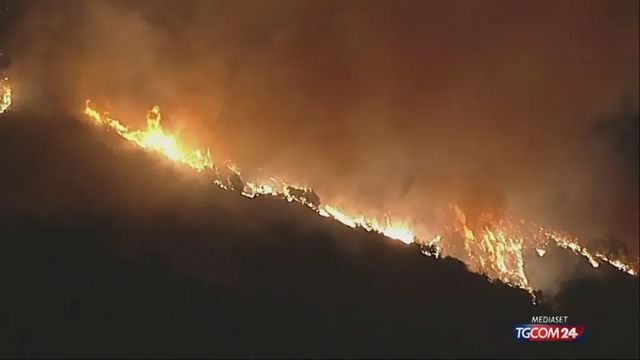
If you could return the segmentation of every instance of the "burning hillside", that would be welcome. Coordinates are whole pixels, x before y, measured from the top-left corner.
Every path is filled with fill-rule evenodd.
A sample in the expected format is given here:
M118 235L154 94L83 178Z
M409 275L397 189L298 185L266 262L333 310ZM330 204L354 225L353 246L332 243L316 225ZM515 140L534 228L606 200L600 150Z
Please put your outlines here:
M409 246L376 233L353 229L283 196L256 196L251 199L211 184L210 171L193 172L179 162L165 161L154 152L126 150L138 148L66 115L40 116L9 110L0 120L0 198L1 244L0 279L7 290L1 300L0 353L11 357L142 356L174 355L192 357L288 357L308 355L348 357L543 356L636 355L638 280L612 268L593 270L587 261L580 261L580 269L600 275L566 282L551 304L544 300L534 306L528 293L468 271L462 262L450 257L433 258L420 255L417 246ZM513 341L511 330L514 321L526 320L532 314L560 312L589 325L587 338L576 346L531 346ZM550 243L540 263L571 262L580 259ZM472 336L459 329L469 329L482 324L482 330ZM308 192L305 197L317 202Z
M290 184L271 176L268 181L260 182L244 179L237 164L227 160L221 164L214 163L210 149L203 150L191 149L182 144L176 136L166 132L160 123L162 115L158 106L154 106L148 113L146 119L147 129L132 130L106 112L100 112L87 100L83 113L97 124L108 128L127 140L144 149L158 153L172 161L185 165L193 170L209 173L213 183L224 189L238 192L245 197L270 196L278 197L307 206L323 217L328 217L352 228L360 228L379 233L407 244L418 243L426 255L458 257L473 271L486 274L490 277L531 292L535 290L527 276L525 258L534 252L540 257L544 256L550 242L586 258L593 267L598 267L602 263L607 263L631 275L637 275L638 261L617 257L600 250L591 250L581 244L578 239L564 232L547 228L522 220L503 217L497 218L491 214L482 214L476 219L468 219L464 211L457 205L451 205L448 221L431 236L415 232L410 225L419 223L421 219L394 219L388 215L382 220L365 215L348 214L332 204L324 204L311 188Z
M228 160L216 165L210 149L191 149L184 145L177 136L164 130L161 123L162 115L158 106L154 106L148 113L146 119L147 128L133 130L106 112L99 112L87 99L83 113L97 124L106 127L128 141L146 150L160 154L170 160L197 171L208 173L213 183L223 189L237 192L246 197L267 196L278 197L307 206L321 216L331 218L351 228L363 228L409 244L414 243L420 245L425 255L439 256L453 256L465 262L470 270L488 275L489 277L532 292L536 287L528 280L526 258L534 252L540 257L545 256L549 242L586 258L594 268L606 263L631 275L637 275L638 260L620 257L626 255L607 253L606 249L590 250L576 238L565 232L551 229L523 220L483 213L476 219L468 219L463 209L454 204L449 207L449 214L432 235L422 234L412 229L412 224L419 224L422 219L394 219L387 213L382 220L370 215L350 214L334 205L322 203L320 198L311 188L292 184L272 176L266 181L257 181L243 178L239 166ZM2 91L0 111L6 112L11 106L12 90L5 77L0 85Z

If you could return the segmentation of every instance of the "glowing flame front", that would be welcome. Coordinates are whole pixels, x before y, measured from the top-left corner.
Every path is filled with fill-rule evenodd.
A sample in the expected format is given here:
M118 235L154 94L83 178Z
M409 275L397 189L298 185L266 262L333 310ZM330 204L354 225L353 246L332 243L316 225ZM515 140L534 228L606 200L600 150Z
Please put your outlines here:
M363 228L369 231L374 231L383 234L388 237L394 239L399 240L407 244L414 242L415 236L409 225L405 222L397 220L392 220L387 216L385 219L384 224L375 219L367 218L361 215L357 216L349 215L335 207L330 205L324 205L318 209L318 213L322 216L326 217L330 217L350 227L354 228L358 227Z
M5 77L5 78L0 79L0 115L10 109L12 102L12 89L9 83L9 79Z
M213 163L209 148L204 151L199 150L187 151L179 144L178 140L175 136L165 133L160 123L161 119L161 113L158 106L154 106L147 114L147 128L143 130L138 130L132 131L115 119L110 117L108 113L101 114L91 106L90 101L86 100L84 113L95 121L97 124L106 126L116 131L119 135L141 147L161 154L173 161L184 164L196 170L201 171L208 168L212 168Z
M131 130L107 113L101 113L94 109L88 99L83 112L97 124L108 127L125 139L144 149L161 154L172 161L186 165L198 171L211 171L213 183L223 189L236 191L245 197L272 196L278 197L307 206L321 216L333 219L347 226L379 233L407 244L418 243L424 254L437 257L453 254L465 262L470 270L483 273L492 279L499 279L507 284L533 292L525 271L525 254L536 252L541 257L546 254L548 243L552 241L558 246L585 257L593 267L598 267L603 261L631 275L637 275L637 265L630 261L608 256L602 252L592 251L581 245L577 238L562 232L544 228L532 223L505 217L496 219L492 216L482 216L471 225L464 211L457 205L451 205L452 221L441 233L431 237L428 241L419 238L408 220L393 219L386 214L382 221L374 216L350 214L333 205L323 204L313 190L304 186L289 184L271 177L268 181L244 181L241 177L241 170L234 162L226 161L223 166L230 172L228 177L221 176L214 164L209 150L186 150L175 136L168 133L161 126L162 116L159 107L154 106L147 115L147 128L140 130ZM11 103L11 93L8 87L3 92L3 103ZM463 254L455 251L455 239L462 239Z

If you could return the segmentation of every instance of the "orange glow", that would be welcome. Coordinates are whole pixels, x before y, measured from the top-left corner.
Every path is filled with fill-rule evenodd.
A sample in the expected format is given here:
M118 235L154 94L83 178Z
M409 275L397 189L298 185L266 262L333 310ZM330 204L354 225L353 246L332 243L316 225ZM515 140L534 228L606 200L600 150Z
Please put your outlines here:
M5 78L0 79L0 115L10 109L12 102L12 89L9 83L9 79L5 77Z
M145 149L159 153L176 162L184 164L196 170L201 171L205 169L211 169L213 164L209 148L203 151L199 150L185 150L174 135L168 134L164 131L161 125L161 113L158 106L154 106L147 115L147 128L142 130L130 130L116 119L110 117L108 113L101 114L92 107L88 99L85 104L84 114L93 119L97 124L109 127L121 136L126 139Z
M527 254L536 254L540 257L544 257L550 240L560 247L586 258L593 267L598 267L603 261L631 275L637 275L637 265L623 259L611 258L601 252L589 250L574 237L563 232L547 229L525 221L506 217L498 218L489 214L482 214L476 219L468 219L467 214L457 205L451 205L451 220L435 235L425 236L423 241L411 224L416 224L415 219L395 219L388 215L383 217L350 213L332 204L321 204L319 198L312 189L301 185L293 185L272 177L265 181L243 180L240 167L231 161L224 162L224 166L235 179L221 176L217 171L209 150L190 150L175 136L166 132L161 125L162 116L158 106L154 106L147 115L147 128L140 130L132 130L106 113L99 113L87 99L83 113L98 124L114 131L123 138L147 150L161 154L172 161L186 165L198 171L211 170L214 184L225 190L234 190L246 197L271 196L278 197L307 206L319 215L335 220L351 228L359 228L378 233L407 244L414 243L420 244L423 254L436 257L453 255L452 247L457 239L462 239L464 252L460 257L472 271L483 273L492 279L497 279L511 286L521 288L534 293L525 271L525 259ZM368 214L380 212L364 211Z

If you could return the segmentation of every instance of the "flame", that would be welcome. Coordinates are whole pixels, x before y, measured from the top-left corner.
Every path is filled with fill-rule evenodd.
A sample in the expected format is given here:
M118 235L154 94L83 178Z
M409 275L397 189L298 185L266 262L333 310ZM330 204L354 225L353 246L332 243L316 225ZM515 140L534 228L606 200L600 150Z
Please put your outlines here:
M209 148L204 151L198 150L186 151L179 143L176 137L165 132L160 124L161 118L160 108L156 105L149 111L146 118L147 128L142 130L130 130L116 119L110 117L108 113L101 114L92 107L88 99L85 104L84 114L93 119L97 124L109 127L114 130L117 134L143 148L149 150L162 154L171 160L188 166L199 171L212 168L213 163Z
M548 229L526 221L507 217L498 217L488 213L481 214L477 219L468 219L467 214L457 205L451 205L452 218L439 234L434 235L427 241L421 240L412 227L413 222L407 219L393 219L388 213L382 217L350 213L332 204L321 204L320 199L312 189L305 186L289 184L283 180L272 177L262 181L244 181L239 165L225 160L223 169L228 170L228 177L220 174L214 164L209 150L186 150L177 137L166 132L161 125L161 113L158 106L154 106L147 115L147 128L140 130L131 130L107 113L99 113L87 99L83 112L96 123L114 131L123 138L147 150L161 154L172 161L186 165L198 171L211 170L214 184L225 190L233 190L248 198L263 196L277 197L306 206L322 217L330 218L352 228L361 228L367 231L379 233L406 244L415 243L419 245L423 254L436 257L451 256L460 257L472 271L483 273L491 279L497 279L509 285L534 293L525 270L525 259L528 253L536 253L540 258L546 254L548 244L552 241L558 246L586 258L594 268L605 262L626 273L637 276L637 265L627 260L608 256L604 252L592 251L581 245L578 239L564 232ZM457 251L456 240L462 240L462 253Z
M147 128L143 130L131 130L105 112L101 113L91 106L91 102L88 99L85 103L84 113L96 123L112 129L123 138L134 143L142 148L159 153L173 161L187 165L196 170L215 169L209 149L202 151L198 150L186 151L180 144L175 136L166 133L160 123L162 115L158 106L154 106L147 114ZM347 215L336 207L328 205L321 207L311 199L312 189L303 186L291 185L271 177L268 182L244 182L241 191L242 195L251 198L262 195L279 196L290 202L296 202L306 205L323 216L332 218L350 227L361 227L369 231L375 231L393 239L401 240L406 243L412 243L414 235L407 223L402 221L385 217L385 221L381 222L361 216ZM213 183L226 190L232 190L237 188L229 179L215 178ZM241 170L239 166L228 159L224 164L228 170L240 179L241 175Z
M541 258L546 254L548 245L551 240L559 247L570 251L586 258L592 267L598 268L603 262L631 275L638 276L637 265L628 260L608 256L604 252L591 250L580 244L579 239L562 231L548 229L526 221L506 217L496 220L486 214L481 214L475 228L470 227L465 213L456 204L452 208L456 223L451 237L456 234L462 237L465 253L465 261L472 270L484 273L492 279L499 279L508 284L532 291L526 273L524 260L527 253L534 252Z
M420 243L421 247L421 251L424 255L431 256L437 258L441 257L442 251L441 242L443 238L442 235L434 235L431 240L425 243Z
M601 261L609 264L619 270L634 276L638 276L638 259L635 264L631 261L613 257L608 255L601 251L591 251L579 244L579 240L575 237L569 234L559 231L540 229L550 238L555 241L558 246L570 250L575 253L583 256L588 259L591 265L595 268L599 267Z
M383 223L375 219L366 217L361 215L349 215L335 207L330 205L326 205L318 209L319 215L327 217L331 217L345 225L354 228L358 227L366 229L368 231L372 231L380 233L392 239L399 240L407 244L413 243L415 239L415 235L407 222L396 220L392 220L386 215Z
M10 109L12 102L12 89L9 83L9 79L5 77L5 78L0 79L0 115Z
M524 262L524 242L523 238L509 232L507 227L499 223L492 223L484 224L475 232L468 226L466 214L456 204L451 207L458 223L457 230L464 240L464 248L468 257L467 263L472 270L484 273L491 278L501 280L506 283L532 291L525 273Z

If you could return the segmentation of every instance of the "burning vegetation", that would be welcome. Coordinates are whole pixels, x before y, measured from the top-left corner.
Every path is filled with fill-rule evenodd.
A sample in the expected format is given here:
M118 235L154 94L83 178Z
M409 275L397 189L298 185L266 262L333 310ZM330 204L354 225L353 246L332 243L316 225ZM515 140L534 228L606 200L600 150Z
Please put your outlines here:
M0 114L1 114L10 109L12 102L12 89L10 86L8 78L4 77L5 78L0 78Z
M419 219L396 219L387 214L382 219L371 216L349 213L332 204L322 203L319 196L312 189L305 186L290 184L273 176L266 181L244 179L239 167L229 160L216 165L209 149L200 150L187 147L174 135L162 128L161 122L162 116L158 106L154 106L147 114L146 129L132 130L106 112L100 112L87 99L83 113L98 125L106 127L123 138L146 150L161 154L168 159L197 171L209 173L214 184L223 189L237 192L245 197L270 196L278 197L307 206L321 216L333 219L352 228L359 228L378 233L407 244L416 244L426 256L450 256L458 258L466 263L470 270L485 274L491 279L496 279L533 293L533 289L526 272L526 258L531 254L542 257L551 243L585 257L593 267L599 267L601 263L607 263L628 274L637 275L638 262L619 254L611 254L606 251L588 249L575 237L562 231L549 229L527 221L483 212L475 219L469 219L463 209L454 203L450 206L446 222L432 235L420 234L413 225L419 224ZM7 85L4 94L8 93L8 104L10 105L10 89Z

